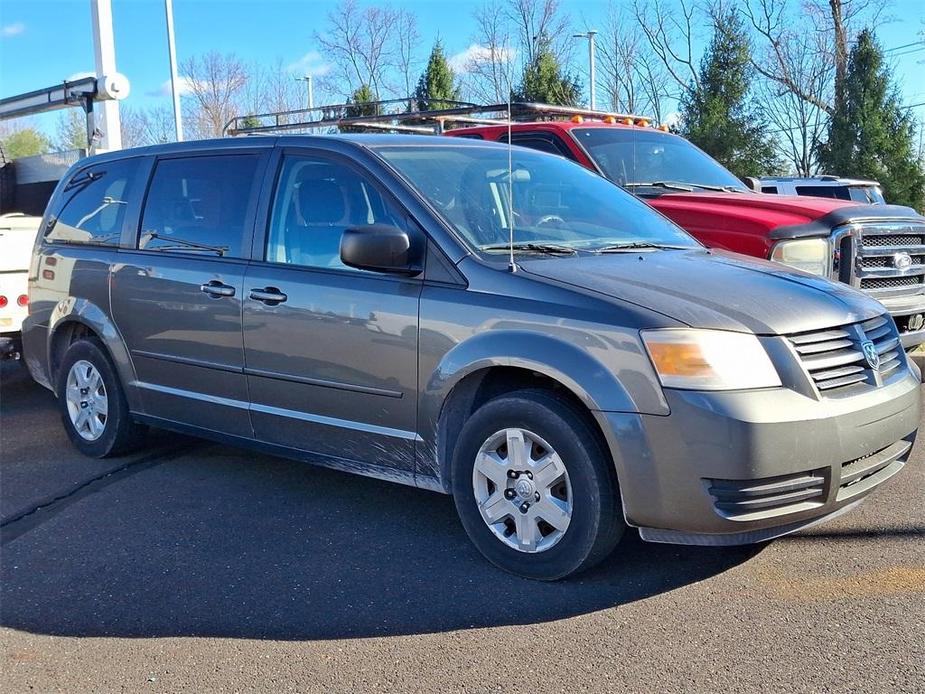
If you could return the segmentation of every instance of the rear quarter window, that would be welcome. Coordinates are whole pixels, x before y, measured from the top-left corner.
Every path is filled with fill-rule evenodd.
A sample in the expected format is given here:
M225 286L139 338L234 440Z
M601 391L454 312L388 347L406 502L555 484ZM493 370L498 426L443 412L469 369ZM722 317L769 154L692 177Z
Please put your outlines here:
M44 233L44 240L49 243L60 243L105 246L119 246L130 198L142 184L136 179L142 159L133 158L97 164L77 172L65 185L55 211L51 217Z
M824 186L805 185L801 186L796 186L796 191L798 195L850 200L851 198L850 190L846 187L842 186Z

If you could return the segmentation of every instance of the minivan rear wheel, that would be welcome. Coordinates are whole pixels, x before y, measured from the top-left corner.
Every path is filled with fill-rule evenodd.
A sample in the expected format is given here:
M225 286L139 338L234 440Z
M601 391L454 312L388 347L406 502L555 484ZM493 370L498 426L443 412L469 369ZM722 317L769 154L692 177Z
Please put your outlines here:
M556 580L589 568L606 557L617 543L625 530L616 484L609 459L596 432L571 403L544 391L527 390L496 398L479 408L466 422L460 434L453 459L452 484L456 508L467 534L482 554L499 567L517 575L542 580Z
M102 346L95 338L84 338L73 343L66 351L58 370L56 390L63 424L72 443L84 455L101 458L124 454L140 446L144 439L145 427L135 422L131 417L125 396L116 372Z

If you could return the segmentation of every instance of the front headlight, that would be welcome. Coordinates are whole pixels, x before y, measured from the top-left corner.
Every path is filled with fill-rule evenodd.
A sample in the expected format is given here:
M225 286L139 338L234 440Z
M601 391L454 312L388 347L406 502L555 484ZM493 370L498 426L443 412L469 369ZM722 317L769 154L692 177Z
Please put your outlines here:
M642 338L663 386L672 388L702 390L729 390L774 387L781 385L780 378L767 353L756 336L748 334L711 330L687 329L661 329L642 331Z
M828 238L812 238L781 241L774 245L769 259L812 274L829 277L832 270L832 252Z

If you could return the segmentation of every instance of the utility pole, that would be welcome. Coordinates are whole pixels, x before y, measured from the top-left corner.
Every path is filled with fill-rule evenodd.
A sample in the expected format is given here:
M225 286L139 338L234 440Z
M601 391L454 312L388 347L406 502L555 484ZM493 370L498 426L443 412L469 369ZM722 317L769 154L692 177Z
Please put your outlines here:
M313 100L313 79L311 75L307 75L303 77L297 77L295 81L302 81L306 82L307 92L307 106L309 110L314 109Z
M572 38L582 38L588 40L589 54L589 97L590 101L589 108L596 111L596 83L595 56L595 40L596 30L590 30L584 33L574 34Z
M165 7L167 34L170 74L170 78L174 117L176 141L179 142L183 141L182 121L176 57L172 0L165 0Z
M111 4L110 0L90 0L96 76L98 81L106 85L106 91L112 91L114 98L96 103L88 102L88 146L92 151L101 152L122 149L121 127L118 102L116 98L127 96L128 84L116 71L116 67ZM120 95L120 90L126 93Z

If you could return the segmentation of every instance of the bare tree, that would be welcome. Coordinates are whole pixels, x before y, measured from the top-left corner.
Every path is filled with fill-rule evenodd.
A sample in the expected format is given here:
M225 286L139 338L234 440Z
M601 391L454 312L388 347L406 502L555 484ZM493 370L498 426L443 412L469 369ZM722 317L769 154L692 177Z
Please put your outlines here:
M830 101L835 67L831 62L820 60L819 35L813 32L801 32L780 45L781 63L794 83L799 86L799 94L771 78L763 80L758 86L758 96L770 123L776 127L780 154L789 162L798 175L807 176L815 174L818 169L816 154L819 145L825 136L828 119L827 111L817 104Z
M416 18L414 14L407 9L398 10L395 27L396 39L396 57L397 67L400 74L401 85L400 89L402 97L410 97L415 87L415 72L418 66L417 53L420 42L420 36L418 32Z
M463 68L463 87L469 97L477 101L492 103L500 103L506 101L510 93L513 81L511 75L514 57L509 29L500 0L491 0L473 12L477 29L472 38L473 43L468 52L468 58Z
M677 5L668 6L664 0L634 0L633 10L641 31L652 53L661 64L673 86L671 96L677 98L684 94L696 93L700 91L699 77L694 50L695 34L694 29L697 19L698 9L692 0L678 0Z
M376 99L382 98L387 84L387 72L396 64L394 40L400 14L390 7L367 6L360 8L355 0L343 0L335 9L328 13L326 30L314 32L314 40L336 67L332 79L326 80L326 88L347 97L363 86L368 86Z
M860 22L877 23L882 4L869 0L808 0L796 10L788 3L781 0L746 0L741 6L766 50L753 54L753 63L757 72L767 79L775 82L799 98L830 115L835 112L841 98L839 85L843 83L848 61L848 46ZM823 90L814 89L815 81L807 85L804 81L805 75L794 73L793 54L805 50L805 45L796 47L792 44L805 44L812 37L813 60L833 66L828 83Z
M188 94L185 98L185 124L194 136L201 137L221 137L226 123L236 115L239 109L239 103L248 80L248 70L244 63L234 54L222 54L213 51L198 57L194 55L181 63L180 69L187 82Z
M172 107L163 104L146 109L137 109L126 106L122 106L120 115L123 143L124 147L134 147L171 142L175 140L175 132Z
M663 105L669 96L671 81L662 64L653 53L635 17L618 4L610 2L606 21L598 39L598 82L608 99L610 108L619 112L651 114L661 122L664 110Z
M555 56L560 66L565 67L570 63L573 47L570 17L562 11L560 0L508 0L505 14L512 24L519 41L524 65L532 62L541 44L545 43Z
M248 69L248 79L242 93L242 108L249 114L278 112L298 109L307 107L307 98L305 88L302 82L286 68L282 60L278 59L271 65L253 64Z

